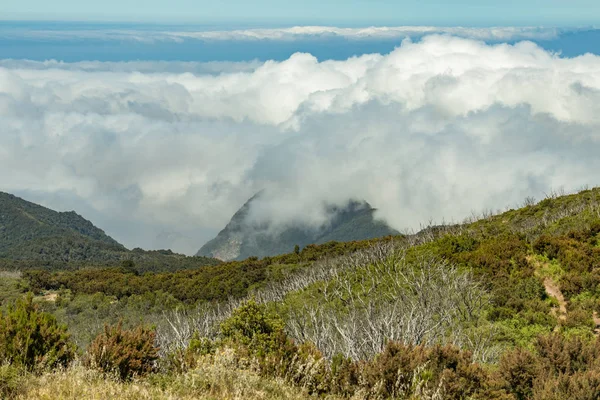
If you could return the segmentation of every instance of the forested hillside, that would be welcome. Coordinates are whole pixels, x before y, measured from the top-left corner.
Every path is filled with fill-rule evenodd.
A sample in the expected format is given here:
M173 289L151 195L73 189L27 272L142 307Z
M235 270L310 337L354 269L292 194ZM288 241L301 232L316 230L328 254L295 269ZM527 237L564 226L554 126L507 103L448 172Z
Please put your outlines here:
M7 193L0 192L0 256L18 259L28 259L60 256L69 257L72 249L94 246L105 251L117 251L124 250L123 246L96 227L90 222L74 212L57 212L24 200Z
M75 212L57 212L6 193L0 192L0 266L6 269L20 270L36 268L53 269L75 269L85 266L99 266L120 265L121 261L130 260L134 262L138 271L160 271L199 267L218 264L218 260L202 257L187 257L167 251L146 251L139 249L130 251Z

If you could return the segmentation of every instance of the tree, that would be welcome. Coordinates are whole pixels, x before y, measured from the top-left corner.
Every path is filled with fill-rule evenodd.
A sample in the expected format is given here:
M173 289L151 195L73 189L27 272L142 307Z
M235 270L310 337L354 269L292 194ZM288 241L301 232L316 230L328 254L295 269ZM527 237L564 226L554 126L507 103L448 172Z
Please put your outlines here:
M121 266L125 273L130 273L135 275L139 275L139 273L137 269L136 268L134 261L129 259L130 260L126 260L122 261Z

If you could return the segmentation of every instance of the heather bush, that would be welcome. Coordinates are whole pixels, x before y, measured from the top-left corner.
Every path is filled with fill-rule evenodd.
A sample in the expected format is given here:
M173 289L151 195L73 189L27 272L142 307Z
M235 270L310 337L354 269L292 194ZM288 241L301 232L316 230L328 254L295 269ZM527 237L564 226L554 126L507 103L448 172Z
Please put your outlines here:
M576 336L570 337L557 333L553 333L548 335L540 336L535 341L533 351L517 348L507 351L503 356L495 371L489 378L487 385L491 390L487 393L501 393L512 396L507 398L530 400L560 400L565 399L588 400L600 398L600 343L599 339L589 340Z
M576 373L572 375L561 375L552 379L547 379L539 381L540 387L534 392L533 400L562 400L566 399L573 400L596 400L600 398L600 371L585 371L587 372Z
M530 399L533 394L533 389L534 383L540 374L542 373L541 364L534 354L525 349L517 348L504 354L501 359L498 368L498 372L500 379L500 384L506 391L510 393L518 400Z
M480 392L485 386L488 376L481 366L473 361L472 353L468 351L464 351L455 346L444 346L436 345L431 348L427 357L427 369L433 373L434 380L442 387L445 399L459 400L470 397Z
M97 336L88 349L85 361L87 366L115 376L121 380L128 380L135 376L143 376L154 371L159 349L154 345L155 339L155 332L142 326L132 330L123 330L121 322L114 326L105 326L104 332Z
M6 312L0 311L0 362L22 367L30 371L61 366L66 366L75 358L75 346L70 340L70 336L67 332L66 327L59 325L56 320L51 314L40 312L33 302L32 296L28 294L26 298L18 300L14 304L9 306Z
M358 389L361 377L361 364L341 354L336 354L331 361L331 377L330 388L333 393L346 397L351 397L356 391Z
M568 337L554 332L553 334L539 337L535 344L535 350L544 366L544 371L557 375L567 375L588 370L597 369L600 373L600 342L598 339L592 340L587 340L576 336L572 337Z
M420 346L412 346L406 345L400 343L390 342L381 353L363 367L362 376L363 383L373 394L377 398L401 397L407 395L406 391L410 388L414 375L418 368L426 363L426 356L424 348Z

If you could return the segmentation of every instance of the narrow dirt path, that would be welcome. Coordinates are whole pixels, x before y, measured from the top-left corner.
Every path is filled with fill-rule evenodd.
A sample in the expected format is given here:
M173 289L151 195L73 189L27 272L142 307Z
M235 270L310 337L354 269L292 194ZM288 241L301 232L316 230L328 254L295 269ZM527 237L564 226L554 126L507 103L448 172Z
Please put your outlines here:
M554 309L552 310L557 313L557 318L562 321L565 321L567 316L567 303L559 287L551 277L545 277L543 283L546 293L550 296L556 299L559 305L558 310ZM598 312L594 310L592 316L595 327L594 332L596 336L600 336L600 316ZM545 267L544 263L537 260L532 256L528 256L527 259L535 268L538 274L539 270Z
M562 293L560 289L556 284L550 277L546 277L543 282L545 289L546 293L557 300L559 304L558 311L558 316L559 320L564 321L566 320L567 312L567 307L566 309L567 304Z
M56 293L47 293L41 298L45 301L50 302L56 302L57 298L58 298L58 294Z
M544 277L543 284L547 295L556 299L558 303L558 310L554 309L552 310L560 321L565 321L567 316L567 303L559 287L556 283L552 278L547 276L548 277ZM527 261L534 266L537 275L539 276L541 268L545 267L544 263L538 260L533 256L528 256Z
M593 314L593 320L595 327L594 332L597 334L595 335L600 335L600 318L597 311L594 311Z

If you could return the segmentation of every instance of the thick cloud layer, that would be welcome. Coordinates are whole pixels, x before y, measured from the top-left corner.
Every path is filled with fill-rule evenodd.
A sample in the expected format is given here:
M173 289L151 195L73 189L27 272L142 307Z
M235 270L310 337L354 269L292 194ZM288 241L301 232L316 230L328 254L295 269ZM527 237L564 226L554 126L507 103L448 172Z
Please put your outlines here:
M253 211L253 218L284 224L296 220L322 223L324 203L343 204L348 198L365 199L380 210L379 215L397 229L416 228L430 220L460 220L473 211L515 205L530 194L538 197L553 188L600 184L600 57L588 55L569 60L547 52L529 42L493 46L467 39L433 35L415 43L408 41L388 55L371 54L342 61L319 61L309 54L297 54L282 62L190 66L191 72L182 72L186 64L72 63L0 62L0 190L16 193L57 209L76 209L128 246L169 247L191 253L220 228L247 199L263 188L269 193Z

